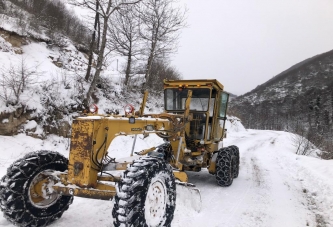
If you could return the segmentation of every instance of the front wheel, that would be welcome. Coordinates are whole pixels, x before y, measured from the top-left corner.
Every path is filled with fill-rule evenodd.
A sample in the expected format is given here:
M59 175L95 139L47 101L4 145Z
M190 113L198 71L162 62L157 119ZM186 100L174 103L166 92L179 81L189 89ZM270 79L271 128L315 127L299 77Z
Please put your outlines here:
M143 227L156 227L160 226L169 227L173 219L175 207L176 195L176 189L175 180L171 166L167 164L161 159L148 157L136 160L132 163L124 173L124 177L117 187L117 194L115 197L115 202L112 214L114 219L114 226Z
M27 154L21 159L16 161L8 168L7 173L1 180L0 185L0 209L4 212L4 217L15 225L23 227L30 226L46 226L62 216L63 212L66 211L73 200L73 197L60 195L53 191L52 187L56 182L53 177L54 171L67 171L68 160L58 153L49 151L40 151Z

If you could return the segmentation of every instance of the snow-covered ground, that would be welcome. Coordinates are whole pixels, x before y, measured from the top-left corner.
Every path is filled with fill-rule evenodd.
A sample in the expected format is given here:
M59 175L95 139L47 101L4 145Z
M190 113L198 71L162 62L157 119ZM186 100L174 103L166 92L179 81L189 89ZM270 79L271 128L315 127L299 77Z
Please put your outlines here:
M290 140L291 135L285 132L252 130L245 130L238 122L228 123L228 137L224 142L225 146L234 144L239 146L241 156L240 173L231 186L226 188L217 186L214 176L210 175L206 170L198 173L188 173L190 182L196 184L201 191L202 201L202 209L199 214L191 208L184 200L178 198L172 227L195 226L260 227L286 227L321 226L328 227L333 226L333 160L327 161L311 157L298 156L294 154L295 149ZM59 227L112 226L112 202L79 198L75 198L74 202L61 218L51 225ZM0 166L0 175L4 175L8 166L14 161L28 152L42 149L58 151L68 157L69 140L57 137L51 137L44 141L21 135L11 137L0 136L1 151ZM112 145L111 153L119 158L129 156L133 137L119 137ZM136 151L158 144L162 141L152 135L144 139L139 136L137 142ZM0 226L14 226L1 216L0 221Z
M217 186L214 176L210 175L206 170L198 173L188 173L190 182L196 184L201 191L202 201L202 211L198 213L192 209L190 201L186 201L186 195L178 195L175 215L172 226L177 227L191 226L226 227L296 227L300 226L327 227L333 226L333 160L329 161L321 160L314 157L297 156L291 141L291 134L284 132L251 130L247 130L233 117L232 121L228 122L228 137L224 142L224 146L237 145L240 149L241 160L239 176L230 187L225 188ZM35 69L39 72L31 82L31 87L20 96L20 101L29 107L35 108L37 112L43 109L40 99L36 94L46 84L60 84L51 88L59 95L57 100L65 105L72 102L71 97L77 95L76 86L76 76L83 77L85 65L81 63L87 61L82 53L77 52L73 45L69 42L67 47L62 49L31 41L26 45L22 46L22 55L16 54L13 46L0 37L0 73L7 72L11 67L18 68L24 64L31 70ZM0 136L0 177L6 174L7 166L27 153L38 150L54 150L68 157L70 140L50 135L46 140L35 139L22 134L15 136ZM70 227L112 226L112 202L79 198L75 198L74 202L61 218L50 226L56 227ZM109 153L116 158L126 157L130 155L133 137L118 137L112 144ZM162 143L161 138L151 135L146 138L138 137L135 151L139 151ZM110 63L108 70L104 70L103 77L113 77L113 90L119 94L122 89L117 69ZM105 108L116 109L120 105L111 93L109 100L100 95L98 104L102 113ZM17 31L15 19L0 17L0 27L10 31ZM150 96L148 100L152 100L144 112L154 112L161 109L159 97ZM13 110L11 106L5 106L5 99L0 99L0 112ZM14 226L0 215L0 226ZM136 98L129 96L128 101L134 105ZM63 69L57 68L56 63L60 63L64 65ZM37 122L31 121L24 127L29 127ZM4 96L4 90L0 87L0 95ZM68 90L65 85L70 85Z

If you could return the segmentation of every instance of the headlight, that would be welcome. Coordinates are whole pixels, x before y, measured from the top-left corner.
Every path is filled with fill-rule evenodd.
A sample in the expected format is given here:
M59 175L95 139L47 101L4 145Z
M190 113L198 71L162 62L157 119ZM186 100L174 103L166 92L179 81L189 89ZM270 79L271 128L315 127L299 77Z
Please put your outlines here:
M154 130L154 126L152 125L148 125L145 127L146 131L153 131Z

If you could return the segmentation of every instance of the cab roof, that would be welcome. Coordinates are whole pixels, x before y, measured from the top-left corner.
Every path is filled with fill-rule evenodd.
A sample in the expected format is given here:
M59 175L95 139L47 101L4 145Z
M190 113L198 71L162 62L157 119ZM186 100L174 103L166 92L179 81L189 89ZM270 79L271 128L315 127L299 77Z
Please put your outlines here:
M223 90L224 88L224 87L218 80L214 79L199 79L195 80L164 80L165 89L167 87L176 87L185 85L189 86L206 87L214 86L213 87L218 90Z

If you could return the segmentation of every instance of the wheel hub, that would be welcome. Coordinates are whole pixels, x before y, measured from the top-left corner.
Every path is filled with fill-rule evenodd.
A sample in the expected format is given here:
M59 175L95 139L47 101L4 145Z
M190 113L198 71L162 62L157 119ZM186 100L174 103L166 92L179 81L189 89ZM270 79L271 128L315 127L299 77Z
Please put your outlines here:
M148 190L148 191L145 203L145 216L146 222L149 227L155 227L163 225L166 209L166 197L167 195L165 183L158 179L155 180L153 179Z
M48 170L45 170L36 175L33 179L29 187L29 194L28 192L29 199L32 204L33 205L39 208L45 208L50 206L55 203L60 196L57 192L53 190L53 186L56 182L52 176L52 171Z

